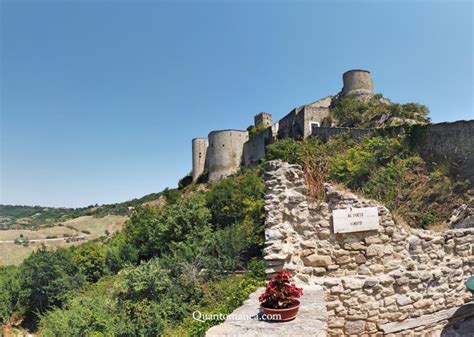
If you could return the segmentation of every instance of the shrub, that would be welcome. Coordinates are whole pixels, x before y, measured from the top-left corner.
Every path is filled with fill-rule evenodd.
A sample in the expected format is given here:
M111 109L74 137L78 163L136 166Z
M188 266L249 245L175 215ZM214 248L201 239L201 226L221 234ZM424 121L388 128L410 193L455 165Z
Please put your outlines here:
M375 96L369 100L361 100L349 97L345 98L340 98L335 105L330 109L330 113L337 122L337 126L350 127L377 127L382 125L377 124L385 118L394 117L413 120L420 123L425 123L429 122L428 114L430 113L426 106L416 103L399 104L393 103L379 96Z
M20 285L18 277L18 268L10 266L8 267L0 267L0 325L3 323L7 323L11 322L14 317L15 313L21 313L20 298Z
M149 206L139 207L132 215L130 219L126 224L125 229L127 240L134 245L138 249L140 257L146 259L169 252L170 246L173 242L178 242L194 235L200 230L208 225L210 217L210 212L205 206L205 200L202 194L196 193L190 197L183 199L178 199L175 203L166 205L160 210Z
M72 258L79 268L80 272L85 275L87 280L94 283L107 274L108 274L108 270L106 260L106 247L101 244L90 242L73 249L73 254Z
M357 189L363 186L368 180L371 174L379 167L387 164L396 156L402 155L404 149L402 139L396 138L387 138L378 136L370 138L351 148L344 152L340 153L329 159L330 163L329 175L333 179L343 183L350 188Z
M19 268L19 277L21 289L20 296L21 304L31 312L37 312L41 313L53 306L61 306L72 292L82 287L84 284L85 279L72 259L72 255L70 250L60 248L55 251L49 251L43 246L25 260Z
M252 125L247 128L247 130L249 134L249 138L251 138L256 135L264 131L268 128L268 127L264 125L266 124L260 123L256 125L257 126Z

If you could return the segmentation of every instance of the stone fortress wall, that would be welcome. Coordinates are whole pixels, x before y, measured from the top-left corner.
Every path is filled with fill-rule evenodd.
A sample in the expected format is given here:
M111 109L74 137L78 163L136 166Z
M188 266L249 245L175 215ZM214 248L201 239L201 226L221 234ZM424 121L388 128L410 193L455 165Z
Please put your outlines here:
M254 126L265 125L267 129L251 138L241 144L241 140L245 138L243 134L248 132L241 130L233 130L234 136L238 133L242 136L236 137L230 137L228 130L216 131L211 132L208 137L208 147L207 152L202 149L205 143L202 138L193 140L193 148L192 152L193 158L193 181L197 180L207 168L210 180L216 180L234 173L243 165L250 165L257 162L265 156L265 146L277 139L291 138L298 139L304 139L310 136L314 127L321 126L324 118L329 114L329 109L334 97L328 96L312 103L295 108L278 122L272 125L272 114L262 112L254 117ZM345 73L343 78L344 86L340 94L341 96L350 95L364 97L371 94L367 92L372 90L371 95L373 95L373 86L370 72L363 70L354 70ZM220 149L212 148L214 138L226 138L225 143L229 143L232 138L231 145ZM202 165L202 155L204 151L208 153L204 161L204 169ZM231 161L224 162L229 157ZM241 145L241 149L236 148Z
M373 82L369 71L363 70L351 70L343 74L343 88L337 96L328 96L311 103L293 109L284 117L273 125L271 114L263 112L255 116L255 126L263 125L267 127L264 131L255 135L249 139L247 131L237 130L228 130L214 131L210 133L207 140L203 138L192 139L193 170L192 177L195 182L207 169L210 181L217 180L230 175L238 171L242 165L251 165L264 158L266 146L278 139L292 138L297 139L305 139L311 136L326 140L340 133L348 133L357 138L373 133L375 129L342 128L325 125L325 118L329 113L329 108L339 97L354 96L363 99L373 96ZM454 162L458 167L459 174L469 179L474 184L474 136L474 120L450 123L445 123L425 125L418 125L420 136L419 143L422 156L429 161L441 158Z
M192 141L192 177L193 181L197 180L202 173L203 175L206 165L207 152L208 144L208 139L204 138L194 138Z
M242 163L244 145L248 139L248 132L239 130L222 130L211 132L208 137L209 141L209 144L207 152L207 157L209 173L208 181L215 181L232 174L238 171Z
M343 96L362 95L370 97L374 95L373 85L373 81L369 72L365 70L351 70L343 73L343 81L344 85L342 91Z
M463 283L474 271L474 228L450 230L440 233L415 229L396 224L389 210L381 205L330 185L326 184L326 201L317 203L306 198L306 187L301 167L277 160L266 163L265 179L267 190L265 204L266 224L264 256L268 276L281 268L291 270L300 283L321 285L325 291L329 335L425 336L434 331L439 331L453 316L474 315L474 309L464 304L474 299ZM376 206L380 225L377 230L334 234L332 211L338 209L367 207Z
M461 177L469 179L472 185L474 181L474 120L466 121L447 122L435 124L417 125L412 131L416 137L416 144L419 148L420 154L428 163L435 162L440 160L453 163L457 172ZM368 129L337 127L312 127L311 136L321 139L324 142L340 134L349 134L354 138L361 138L373 134L377 134L378 129ZM399 133L398 129L404 126L388 128L384 131L395 133Z

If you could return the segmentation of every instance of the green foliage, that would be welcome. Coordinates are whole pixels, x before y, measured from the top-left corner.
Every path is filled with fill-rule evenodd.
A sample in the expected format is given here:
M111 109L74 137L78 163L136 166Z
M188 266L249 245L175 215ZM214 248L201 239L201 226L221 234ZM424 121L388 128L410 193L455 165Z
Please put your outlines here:
M251 138L256 135L264 131L268 128L265 124L261 123L258 123L256 126L252 125L247 128L247 130L249 134L249 138Z
M112 273L116 273L120 270L131 265L137 264L138 260L138 249L131 243L126 239L125 232L120 232L115 235L111 241L107 246L106 259L107 267Z
M235 177L224 179L216 183L206 195L206 204L211 213L211 222L215 228L222 228L231 224L240 223L248 221L258 223L262 221L264 216L263 212L264 200L263 202L265 188L260 167L247 171L243 174Z
M20 285L18 277L18 272L17 267L10 266L8 267L0 267L0 324L11 321L15 313L19 313L21 309L19 301L20 299Z
M336 105L330 111L331 115L337 122L337 126L350 127L376 127L381 125L376 124L385 116L407 119L411 119L417 122L424 123L429 121L428 115L429 111L427 107L423 105L415 103L400 104L392 103L387 100L383 100L380 96L376 96L368 100L361 100L349 97L339 99Z
M107 248L103 245L99 243L90 242L82 245L78 247L73 250L73 261L78 267L81 273L86 276L87 281L92 282L96 282L108 273L107 263L106 260Z
M48 250L43 246L27 258L20 267L18 275L21 289L20 296L20 302L28 311L41 313L53 306L61 306L73 291L81 288L85 282L84 277L80 272L78 267L74 262L70 250L60 248L55 251Z
M244 265L243 259L245 255L244 252L251 246L242 224L234 224L214 232L209 240L207 252L204 262L205 268L212 270L216 272L221 271L234 271L243 269Z
M236 308L241 305L243 301L247 299L249 295L259 287L264 285L263 279L254 277L249 274L244 275L231 275L215 281L210 281L203 287L204 293L200 305L193 308L193 311L198 311L204 314L229 314ZM194 320L190 314L181 322L171 325L163 332L163 336L188 336L192 337L199 336L204 336L206 331L211 327L222 322L218 320L207 320L203 322Z
M271 160L280 159L291 164L301 163L301 159L304 150L303 146L304 146L303 142L289 138L280 140L268 146L267 147L266 160Z
M41 317L39 328L41 335L46 336L110 336L115 335L118 330L126 324L122 320L123 315L119 315L116 311L116 305L114 300L102 295L101 293L95 296L86 296L82 295L73 298L64 309L57 309L49 311Z
M195 192L191 197L177 200L174 204L167 205L161 209L157 209L149 206L141 207L136 210L127 223L125 229L127 240L131 243L138 249L140 257L146 259L169 252L171 243L182 241L199 234L208 225L210 217L210 212L205 206L205 200L202 194Z
M400 155L404 148L402 143L403 139L395 138L373 137L329 159L330 163L329 175L333 179L343 183L350 188L357 189L362 187L368 180L370 176L377 168L390 162L395 156Z
M214 185L210 191L206 193L206 204L211 214L211 220L212 227L216 229L223 228L233 225L240 225L239 229L245 233L245 238L249 245L247 250L251 256L258 256L264 241L264 202L265 186L263 180L262 166L256 166L235 177L224 179ZM236 235L236 240L240 240L240 236Z
M325 143L321 143L316 140L299 141L287 139L278 141L268 147L267 159L282 159L291 163L301 164L305 170L305 158L312 157L317 161L327 161L327 166L315 165L316 169L325 168L321 173L325 180L340 183L371 198L381 201L412 226L425 228L444 221L448 218L457 205L467 202L466 191L471 182L464 180L460 181L455 179L455 169L448 163L430 163L428 166L418 154L417 139L423 137L422 129L415 126L398 129L396 133L383 132L378 136L369 137L358 140L352 139L347 135L340 135L331 139Z

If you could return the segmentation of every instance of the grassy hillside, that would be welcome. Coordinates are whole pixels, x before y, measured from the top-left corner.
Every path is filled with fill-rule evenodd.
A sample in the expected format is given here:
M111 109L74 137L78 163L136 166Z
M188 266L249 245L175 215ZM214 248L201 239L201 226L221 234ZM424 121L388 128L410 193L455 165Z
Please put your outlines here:
M128 214L131 207L136 207L144 203L151 202L158 200L162 194L167 193L167 189L163 192L149 194L140 198L120 203L100 205L92 205L81 208L60 208L32 206L0 205L0 230L5 229L32 229L48 225L52 225L82 216L102 217L108 215L119 215L124 216Z
M59 225L41 227L34 229L12 229L0 231L0 266L11 265L18 265L26 258L43 245L48 248L70 247L79 245L92 240L96 240L100 238L105 239L116 232L121 230L127 218L126 216L112 215L108 215L103 217L97 218L90 216L83 216L65 221Z
M190 319L193 310L228 313L241 303L262 282L263 264L259 259L263 245L264 195L263 171L261 165L243 171L237 175L213 184L191 185L182 190L164 191L162 201L144 201L132 211L121 232L73 247L52 250L41 246L17 267L0 270L0 306L0 318L2 322L12 323L46 335L87 335L94 334L117 335L170 335L196 336L203 335L207 328L220 321L202 323ZM104 228L96 225L98 218L83 216L43 230L75 230L81 233L87 231L91 235L100 235Z

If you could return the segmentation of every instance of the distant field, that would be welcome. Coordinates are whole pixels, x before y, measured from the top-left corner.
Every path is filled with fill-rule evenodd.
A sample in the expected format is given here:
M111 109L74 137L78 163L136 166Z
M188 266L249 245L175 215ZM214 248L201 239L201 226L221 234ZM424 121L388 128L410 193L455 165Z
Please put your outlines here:
M100 218L96 218L91 216L83 216L63 222L61 225L56 225L52 227L43 227L36 230L20 229L0 230L0 265L4 265L19 264L43 243L48 247L67 247L80 244L106 235L106 233L111 234L121 229L127 217L115 215L108 215ZM14 239L23 242L28 241L28 246L13 243Z

